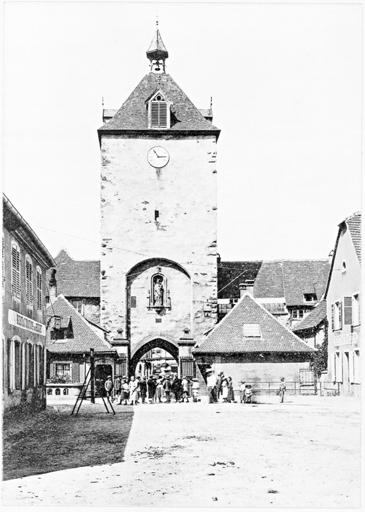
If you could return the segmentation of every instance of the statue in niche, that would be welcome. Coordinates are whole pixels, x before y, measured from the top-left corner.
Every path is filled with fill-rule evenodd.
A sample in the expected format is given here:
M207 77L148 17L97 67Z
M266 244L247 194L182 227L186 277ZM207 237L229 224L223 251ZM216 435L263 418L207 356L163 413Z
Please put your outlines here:
M153 305L158 307L162 307L164 303L164 293L163 280L161 276L157 276L154 280L153 293Z

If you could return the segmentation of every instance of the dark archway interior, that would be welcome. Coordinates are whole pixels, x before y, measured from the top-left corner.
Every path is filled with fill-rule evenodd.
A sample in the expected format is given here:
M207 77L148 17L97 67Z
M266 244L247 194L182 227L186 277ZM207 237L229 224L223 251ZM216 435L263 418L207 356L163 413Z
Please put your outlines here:
M137 364L144 355L151 350L155 348L160 348L166 351L178 362L179 358L179 350L177 346L166 340L162 338L156 338L148 342L138 349L132 357L130 363L130 374L134 375L136 368Z

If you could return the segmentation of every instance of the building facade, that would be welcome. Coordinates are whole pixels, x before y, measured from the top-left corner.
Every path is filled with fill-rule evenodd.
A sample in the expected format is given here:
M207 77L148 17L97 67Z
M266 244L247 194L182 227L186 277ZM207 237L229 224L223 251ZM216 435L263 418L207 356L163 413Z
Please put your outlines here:
M3 196L3 234L2 257L3 339L3 384L4 410L19 406L29 406L36 408L45 406L45 385L46 327L45 306L46 288L47 284L46 273L49 268L55 265L54 260L33 230L6 196Z
M47 358L46 373L47 403L74 401L81 389L90 368L90 350L93 349L95 360L95 378L96 388L102 387L106 378L110 375L114 381L115 376L126 376L127 364L125 358L119 358L117 351L112 345L108 338L108 333L88 320L61 294L47 306Z
M216 374L222 372L227 376L231 376L236 389L242 380L254 386L256 392L268 392L277 390L282 377L286 378L288 391L299 392L301 383L300 374L302 370L309 369L309 363L315 350L310 347L280 322L250 295L247 291L239 300L235 307L219 322L200 345L193 350L194 354L203 375L206 368L214 370Z
M361 272L361 213L356 213L342 221L339 227L326 293L327 309L327 315L329 323L328 342L328 379L337 385L341 394L350 394L359 395L361 379L360 374L360 354L361 346L360 327L361 323L360 304Z
M220 132L212 123L211 112L200 112L166 71L167 52L158 29L147 53L151 71L144 77L118 111L105 111L105 124L98 130L102 162L101 175L101 224L102 242L101 265L101 326L110 332L120 352L127 355L132 374L141 357L147 352L157 347L168 351L179 364L179 371L185 374L193 374L194 368L191 349L198 339L215 324L217 316L217 215L216 176L217 141Z

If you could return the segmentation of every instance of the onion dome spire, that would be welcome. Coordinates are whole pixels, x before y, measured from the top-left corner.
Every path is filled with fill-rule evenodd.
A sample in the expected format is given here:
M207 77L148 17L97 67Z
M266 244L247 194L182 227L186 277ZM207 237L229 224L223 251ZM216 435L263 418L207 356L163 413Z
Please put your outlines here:
M168 57L168 52L162 40L160 32L158 28L158 21L156 21L156 32L154 37L146 53L147 57L150 61L150 67L151 71L156 72L161 72L165 73L165 61Z

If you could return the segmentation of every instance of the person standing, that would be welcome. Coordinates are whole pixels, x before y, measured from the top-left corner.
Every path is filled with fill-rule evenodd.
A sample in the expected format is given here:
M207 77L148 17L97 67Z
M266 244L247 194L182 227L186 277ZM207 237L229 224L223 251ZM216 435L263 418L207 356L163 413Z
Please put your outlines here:
M213 371L211 369L207 371L207 386L209 398L209 403L212 403L217 402L216 395L216 388L217 380L216 376Z
M116 401L120 402L121 388L121 380L119 376L117 376L114 381L114 401Z
M234 392L233 385L232 377L230 375L228 378L228 394L227 401L230 403L235 402Z
M186 376L184 376L182 380L182 402L187 401L185 402L189 402L189 382Z
M155 392L155 403L161 403L162 401L163 390L162 379L160 378L158 378Z
M222 393L222 381L224 377L224 376L223 372L220 372L216 380L215 391L215 396L216 400L215 400L217 403Z
M139 383L135 378L134 376L131 376L129 384L130 404L131 405L137 405L138 401Z
M279 387L278 394L280 397L280 403L283 403L284 401L284 397L286 390L285 379L283 376L280 381L280 385Z
M165 395L166 401L168 403L170 403L171 399L171 381L169 377L167 376L164 381L163 383L163 387Z
M147 394L149 403L152 403L155 397L156 385L155 381L151 375L148 379L147 382Z
M228 379L225 377L223 377L222 382L222 396L223 402L228 402L228 394L229 388Z
M147 392L147 385L145 377L142 377L139 384L141 400L143 405L145 403Z
M125 377L122 381L122 386L120 400L119 404L127 405L129 398L129 385L126 378Z
M245 403L245 381L242 380L240 383L240 403Z
M199 392L200 386L199 381L197 378L193 378L192 387L192 393L194 403L199 401Z
M112 396L113 385L112 378L111 376L108 376L104 384L105 395L110 399Z

